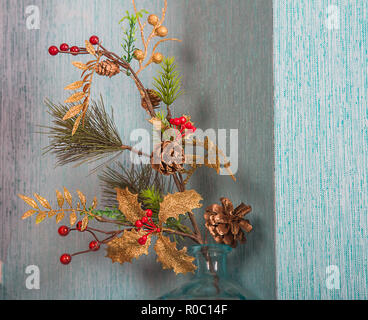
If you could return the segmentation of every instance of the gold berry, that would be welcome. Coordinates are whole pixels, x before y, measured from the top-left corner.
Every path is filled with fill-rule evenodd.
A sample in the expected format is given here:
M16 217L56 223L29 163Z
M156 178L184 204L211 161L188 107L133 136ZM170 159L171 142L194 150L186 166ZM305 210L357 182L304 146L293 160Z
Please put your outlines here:
M140 60L139 61L144 59L144 54L142 50L137 49L137 50L134 51L134 57L136 60Z
M167 36L168 32L168 29L164 26L159 26L161 27L157 28L155 32L157 33L155 34L161 37L163 37Z
M156 14L152 14L150 15L149 15L147 19L148 23L154 26L156 26L158 24L159 20L158 16L154 15Z
M163 60L163 55L160 53L155 53L152 58L152 61L157 64L160 64Z

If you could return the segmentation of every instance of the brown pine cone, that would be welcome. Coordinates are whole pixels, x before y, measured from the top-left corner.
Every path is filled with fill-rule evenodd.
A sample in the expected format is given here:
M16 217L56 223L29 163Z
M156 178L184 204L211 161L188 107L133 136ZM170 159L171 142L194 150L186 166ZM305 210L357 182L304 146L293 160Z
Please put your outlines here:
M205 225L214 239L218 243L223 243L232 246L234 249L237 245L237 241L244 243L246 240L243 230L248 233L252 230L252 226L248 220L244 220L243 217L251 211L251 207L243 203L234 209L232 202L227 198L221 198L222 205L214 204L206 208L206 211L204 215L205 221Z
M105 60L95 65L94 70L95 68L96 73L102 76L109 76L110 78L115 75L119 73L120 71L119 65L114 62L109 60Z
M147 92L153 107L155 108L156 107L160 104L161 100L161 98L157 95L155 91L151 89L146 89ZM147 109L147 104L145 98L142 98L141 103L142 107L145 109Z
M177 172L180 172L184 170L183 166L185 159L184 151L181 145L176 142L169 141L165 141L155 146L151 156L151 165L153 169L159 172L164 175L171 175Z

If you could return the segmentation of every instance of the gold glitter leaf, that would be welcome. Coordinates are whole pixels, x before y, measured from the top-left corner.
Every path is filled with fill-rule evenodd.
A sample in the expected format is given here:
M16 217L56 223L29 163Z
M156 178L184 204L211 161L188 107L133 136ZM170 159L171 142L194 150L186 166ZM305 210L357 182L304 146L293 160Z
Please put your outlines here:
M73 94L72 94L68 99L63 102L67 103L73 103L81 100L85 97L85 93L83 92L77 92Z
M137 240L142 237L145 233L141 230L140 232L134 229L130 231L125 230L121 238L117 238L107 243L107 253L106 257L110 258L113 263L118 262L122 264L126 262L132 262L132 258L138 259L142 254L148 255L148 249L150 245L151 240L149 236L145 245L140 245Z
M64 198L62 194L57 189L56 191L57 201L60 208L62 208L64 203Z
M52 209L50 205L47 200L36 193L34 193L35 198L37 199L44 208L46 208L50 210Z
M171 242L169 238L164 236L161 233L155 244L154 248L157 254L157 261L161 262L163 269L172 269L176 274L181 273L193 272L196 270L196 266L193 263L194 257L189 256L186 252L187 252L187 248L185 247L181 250L177 250L175 242Z
M72 118L78 114L82 109L83 108L83 104L78 104L80 105L76 105L70 108L66 114L64 115L63 119L64 121L68 119Z
M86 208L86 199L85 195L80 191L79 190L75 191L77 192L79 198L84 209Z
M83 81L78 81L74 82L71 84L65 87L64 90L74 90L78 89L82 87L84 83Z
M69 191L69 190L64 187L64 196L66 200L70 206L71 208L72 206L72 197Z
M62 220L65 216L65 215L64 211L59 212L56 216L56 221L57 225L61 220L62 222Z
M137 220L141 219L144 215L144 213L138 201L138 194L133 194L129 192L128 188L124 189L125 190L117 188L116 187L117 195L117 200L119 204L119 209L124 215L128 221L134 224Z
M178 220L179 214L185 214L192 211L194 209L202 207L202 204L199 202L204 199L194 190L187 190L183 192L178 192L174 194L169 194L165 196L163 201L160 206L159 219L160 223L166 222L168 218L172 217Z
M72 226L76 223L77 219L77 216L75 210L73 210L72 213L71 212L69 219L70 217L70 225Z
M76 120L74 124L72 132L72 136L74 135L78 128L81 120L82 118L82 113Z
M38 205L37 205L36 201L29 197L19 194L18 195L19 197L29 205L33 208L35 209L39 209Z
M96 195L93 200L92 207L91 206L92 210L96 209L98 202Z
M86 50L92 55L96 55L95 49L94 48L92 44L87 40L85 40L85 42Z
M89 220L88 215L85 215L83 219L82 218L82 222L81 231L83 231L87 228Z
M21 219L23 220L31 216L38 211L34 210L28 210L28 211L24 213Z
M41 212L37 215L36 220L36 224L38 224L42 222L46 217L47 216L45 212Z
M72 64L76 67L82 70L84 70L88 69L88 66L85 64L81 62L77 61L73 61Z

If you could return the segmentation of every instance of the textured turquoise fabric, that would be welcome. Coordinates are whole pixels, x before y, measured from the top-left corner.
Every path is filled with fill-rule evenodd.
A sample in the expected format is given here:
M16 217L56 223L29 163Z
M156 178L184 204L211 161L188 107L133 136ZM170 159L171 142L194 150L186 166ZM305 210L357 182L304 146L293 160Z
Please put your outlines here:
M338 1L274 0L274 39L275 109L276 231L277 275L278 299L368 299L367 260L368 256L367 227L367 158L367 25L368 3L364 1ZM331 277L336 278L335 287L330 284Z

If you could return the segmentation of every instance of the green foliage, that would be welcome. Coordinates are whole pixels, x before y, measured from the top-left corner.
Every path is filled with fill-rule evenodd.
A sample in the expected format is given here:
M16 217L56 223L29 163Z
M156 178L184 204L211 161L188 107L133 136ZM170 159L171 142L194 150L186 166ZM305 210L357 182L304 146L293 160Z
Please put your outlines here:
M141 18L142 16L143 18L143 13L147 14L148 12L146 10L142 10L135 14L130 14L129 11L126 11L126 16L123 17L119 22L119 24L123 24L126 20L128 22L128 26L126 27L122 27L123 33L123 41L121 45L126 54L124 56L123 54L123 59L129 63L132 61L134 52L137 48L135 46L137 27L137 17Z
M111 219L115 219L123 222L127 220L125 218L124 216L120 211L119 209L115 207L111 208L107 208L106 206L105 210L93 210L92 213L97 216L110 218Z
M152 209L153 213L158 214L160 208L160 204L163 200L161 193L155 186L151 187L141 191L139 195L142 202L146 210L147 209Z
M170 127L170 124L168 120L167 119L167 112L163 110L156 112L157 119L158 118L159 118L163 124L164 127ZM163 127L162 131L166 130Z
M175 57L166 57L161 64L161 68L162 70L158 72L158 76L154 78L154 86L157 90L156 92L164 103L168 106L172 105L174 102L183 92L181 89L181 77L179 71L177 71L177 67L175 63Z

